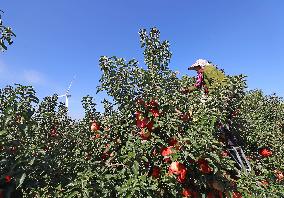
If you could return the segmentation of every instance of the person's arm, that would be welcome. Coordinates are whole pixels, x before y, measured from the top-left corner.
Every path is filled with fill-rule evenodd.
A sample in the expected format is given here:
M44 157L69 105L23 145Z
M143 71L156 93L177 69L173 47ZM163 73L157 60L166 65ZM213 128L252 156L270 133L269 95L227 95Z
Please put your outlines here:
M195 84L193 85L196 87L200 87L201 86L204 79L203 78L203 73L201 72L199 72L197 76L197 80Z
M183 87L183 88L180 89L180 92L183 94L187 94L188 93L188 89Z
M180 92L183 94L187 94L192 92L198 90L198 87L194 86L191 86L187 88L181 88Z

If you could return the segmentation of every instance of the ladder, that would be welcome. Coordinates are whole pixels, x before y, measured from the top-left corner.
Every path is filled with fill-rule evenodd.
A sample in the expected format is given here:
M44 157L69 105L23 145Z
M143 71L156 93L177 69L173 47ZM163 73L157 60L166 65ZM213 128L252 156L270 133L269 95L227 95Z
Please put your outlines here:
M234 147L236 146L231 146L228 150L231 156L238 165L240 169L240 170L244 170L245 174L248 175L250 171L251 173L251 168L250 164L245 155L241 147L240 146Z
M227 150L230 154L231 158L237 163L239 171L244 171L247 176L251 171L252 170L251 167L250 163L246 157L241 146L238 145L238 140L235 139L233 135L231 138L228 138L227 136ZM230 126L229 124L225 124L221 129L221 132L225 134L231 134ZM240 172L239 173L238 177L239 175L240 177Z

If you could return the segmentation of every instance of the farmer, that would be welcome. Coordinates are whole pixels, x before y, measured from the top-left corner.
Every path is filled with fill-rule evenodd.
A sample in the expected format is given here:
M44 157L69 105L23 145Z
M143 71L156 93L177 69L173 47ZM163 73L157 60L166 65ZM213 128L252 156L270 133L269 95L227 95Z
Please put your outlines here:
M194 70L197 72L197 76L196 83L192 86L188 88L182 88L181 91L183 93L190 93L194 91L201 90L203 87L205 95L206 94L208 94L210 90L211 89L217 86L217 84L224 84L226 79L226 77L224 73L218 69L216 67L206 60L200 59L198 59L195 63L188 68L188 70Z

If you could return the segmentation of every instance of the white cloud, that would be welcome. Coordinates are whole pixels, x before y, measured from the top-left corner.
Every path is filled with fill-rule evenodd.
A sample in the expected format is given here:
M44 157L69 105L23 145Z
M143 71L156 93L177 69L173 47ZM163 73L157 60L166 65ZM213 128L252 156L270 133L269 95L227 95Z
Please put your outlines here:
M33 70L27 70L23 72L23 77L26 82L29 83L42 84L44 81L44 79L41 73L37 71Z
M26 69L22 70L12 66L6 66L8 65L4 61L0 59L0 72L1 76L0 81L11 84L16 83L24 83L33 84L42 85L46 83L46 81L43 74L36 70L32 69Z
M3 61L0 60L0 73L4 73L6 66Z

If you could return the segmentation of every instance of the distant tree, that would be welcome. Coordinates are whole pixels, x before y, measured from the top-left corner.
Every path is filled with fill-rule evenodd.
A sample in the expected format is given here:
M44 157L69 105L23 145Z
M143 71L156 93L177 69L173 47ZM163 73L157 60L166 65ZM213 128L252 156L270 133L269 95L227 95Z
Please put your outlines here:
M5 13L1 10L0 11L0 49L3 53L3 51L7 50L7 44L10 45L13 43L12 37L16 37L16 36L10 27L7 27L3 24L2 17L1 13Z

